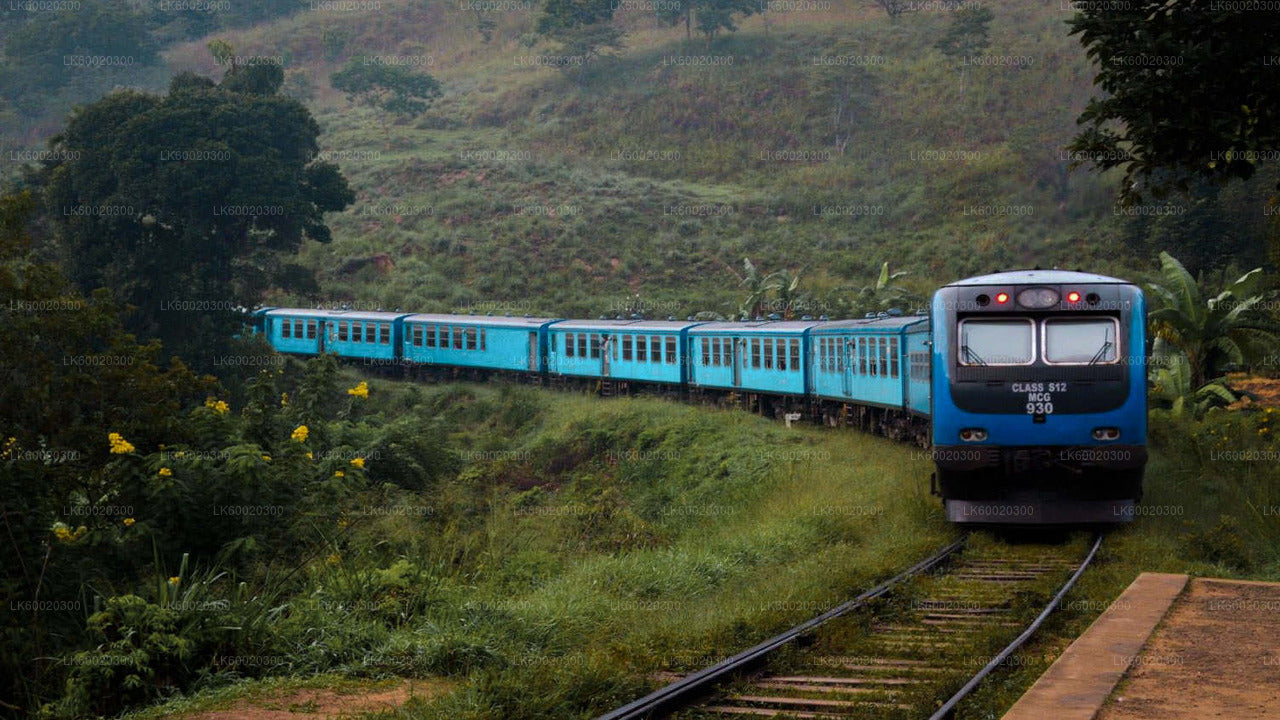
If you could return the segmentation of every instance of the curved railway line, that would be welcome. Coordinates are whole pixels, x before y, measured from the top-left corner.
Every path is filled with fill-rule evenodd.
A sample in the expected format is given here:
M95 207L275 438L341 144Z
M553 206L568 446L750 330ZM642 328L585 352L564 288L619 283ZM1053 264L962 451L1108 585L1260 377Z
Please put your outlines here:
M951 719L959 703L1033 635L1092 562L1103 540L1097 535L1082 558L1075 543L973 547L963 538L863 594L760 644L712 666L676 680L646 696L602 716L598 720L635 720L665 717L693 720L733 717Z

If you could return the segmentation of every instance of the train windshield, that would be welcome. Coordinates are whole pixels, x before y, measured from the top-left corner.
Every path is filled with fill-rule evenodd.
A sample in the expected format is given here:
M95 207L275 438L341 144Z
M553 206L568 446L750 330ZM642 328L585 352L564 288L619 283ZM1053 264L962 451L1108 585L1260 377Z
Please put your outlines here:
M1112 318L1076 319L1049 319L1044 322L1044 358L1048 364L1112 364L1118 361L1118 322Z
M973 366L994 365L1025 365L1034 361L1034 323L1028 319L967 319L960 322L959 362L963 365Z

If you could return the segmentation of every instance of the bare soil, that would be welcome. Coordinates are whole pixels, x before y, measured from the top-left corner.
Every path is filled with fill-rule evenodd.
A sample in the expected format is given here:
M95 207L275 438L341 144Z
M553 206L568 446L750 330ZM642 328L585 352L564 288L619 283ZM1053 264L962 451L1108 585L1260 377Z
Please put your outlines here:
M1132 664L1126 677L1096 720L1138 720L1273 719L1280 716L1280 584L1194 579L1185 595L1175 605Z
M285 691L277 695L236 701L228 708L183 715L171 715L169 719L185 718L189 720L323 720L354 717L365 713L390 710L400 706L412 698L434 697L448 688L438 682L422 681L406 681L397 685L364 691L357 689L342 691L326 689L306 689Z

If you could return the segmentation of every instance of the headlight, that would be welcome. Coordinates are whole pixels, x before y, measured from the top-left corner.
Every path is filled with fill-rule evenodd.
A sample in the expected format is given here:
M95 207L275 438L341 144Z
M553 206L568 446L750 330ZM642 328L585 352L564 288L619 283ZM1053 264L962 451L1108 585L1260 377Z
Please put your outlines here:
M1059 295L1057 291L1049 288L1029 288L1019 292L1017 296L1018 304L1025 308L1034 309L1042 309L1052 307L1059 303Z

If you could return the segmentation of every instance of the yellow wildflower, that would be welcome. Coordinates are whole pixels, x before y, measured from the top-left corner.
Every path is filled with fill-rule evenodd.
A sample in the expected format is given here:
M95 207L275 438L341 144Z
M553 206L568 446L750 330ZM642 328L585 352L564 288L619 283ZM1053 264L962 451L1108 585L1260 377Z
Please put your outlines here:
M128 442L118 433L113 432L107 435L111 446L110 450L111 454L127 454L135 451L135 446Z
M168 583L175 586L180 583L180 576L172 576L168 579Z
M266 454L262 454L264 455L261 455L262 460L266 462L270 462L271 460L271 456Z
M289 402L289 397L288 393L282 393L280 403L282 407L288 406Z
M173 474L171 469L167 467L161 467L158 471L158 475L162 477L169 477Z
M347 389L347 394L351 396L367 399L369 395L368 385L366 381L360 381L355 387Z
M327 564L332 565L336 565L340 563L342 558L340 554L336 553L333 553L328 556L326 560Z
M312 460L313 458L313 453L309 450L306 454L306 456L308 460Z
M220 414L227 414L229 411L229 406L225 401L217 400L212 397L208 397L205 403L205 407L209 408Z
M294 429L291 435L291 439L297 442L304 442L307 440L309 433L309 428L305 425L301 425Z
M130 517L123 520L123 524L127 527L133 526L136 522L134 518Z
M345 528L349 526L351 522L347 518L343 517L337 521L337 526L340 528Z
M334 477L340 478L345 477L345 473L341 470L337 470L334 474Z
M365 459L361 457L358 457L351 460L350 463L353 466L357 468L363 469L365 465Z

